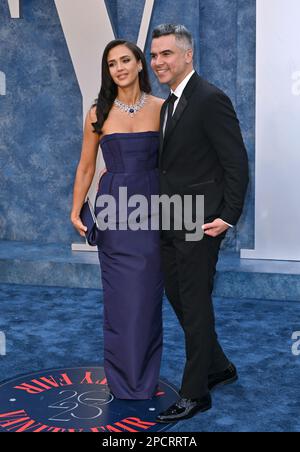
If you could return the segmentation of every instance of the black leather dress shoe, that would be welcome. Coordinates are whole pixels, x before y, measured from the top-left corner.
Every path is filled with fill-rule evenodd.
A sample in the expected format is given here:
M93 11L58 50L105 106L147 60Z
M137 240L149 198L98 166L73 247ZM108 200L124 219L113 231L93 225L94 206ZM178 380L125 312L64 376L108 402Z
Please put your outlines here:
M227 369L222 372L210 375L209 374L208 381L208 388L210 391L218 386L222 386L225 385L230 384L238 380L238 376L237 371L234 365L235 364L230 363Z
M180 399L166 410L158 415L156 421L160 423L170 423L175 422L193 417L197 412L204 412L210 409L212 405L210 393L206 395L206 396L200 399L192 399L182 398Z

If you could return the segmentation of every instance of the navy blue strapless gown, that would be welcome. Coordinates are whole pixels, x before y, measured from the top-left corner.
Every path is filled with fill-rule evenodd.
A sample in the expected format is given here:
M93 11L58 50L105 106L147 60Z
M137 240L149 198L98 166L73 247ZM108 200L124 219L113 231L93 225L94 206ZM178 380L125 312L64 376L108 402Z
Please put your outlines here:
M117 230L107 230L102 232L98 248L98 252L102 275L104 302L104 367L108 384L115 397L122 399L148 399L154 396L158 383L162 349L162 309L163 281L160 257L159 231L143 230L118 230L118 219L116 222ZM118 210L119 187L127 187L128 197L138 194L146 197L150 206L150 196L159 193L157 162L158 158L159 134L155 132L142 132L140 133L117 133L104 136L100 142L107 171L101 178L95 202L95 211L97 216L102 208L96 206L99 195L111 194L115 198ZM134 209L128 209L128 215ZM146 216L150 217L149 209Z

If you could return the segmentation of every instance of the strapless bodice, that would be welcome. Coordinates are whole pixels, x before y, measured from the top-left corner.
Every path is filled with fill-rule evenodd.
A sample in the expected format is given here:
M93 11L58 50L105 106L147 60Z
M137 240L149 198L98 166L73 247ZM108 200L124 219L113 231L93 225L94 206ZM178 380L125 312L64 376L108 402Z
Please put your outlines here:
M135 133L115 133L106 135L100 140L100 144L107 171L111 173L124 173L131 174L148 171L158 168L159 132L137 132Z

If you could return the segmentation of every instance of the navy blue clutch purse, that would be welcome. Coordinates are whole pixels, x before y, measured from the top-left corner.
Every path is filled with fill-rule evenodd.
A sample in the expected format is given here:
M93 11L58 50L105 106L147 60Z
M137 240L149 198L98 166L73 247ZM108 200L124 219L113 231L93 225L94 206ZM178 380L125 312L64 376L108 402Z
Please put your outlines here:
M80 218L83 224L87 227L87 231L85 233L86 239L89 245L94 246L99 245L100 236L100 232L101 232L98 228L97 221L92 204L91 203L89 198L88 197L85 203L84 203L80 212Z

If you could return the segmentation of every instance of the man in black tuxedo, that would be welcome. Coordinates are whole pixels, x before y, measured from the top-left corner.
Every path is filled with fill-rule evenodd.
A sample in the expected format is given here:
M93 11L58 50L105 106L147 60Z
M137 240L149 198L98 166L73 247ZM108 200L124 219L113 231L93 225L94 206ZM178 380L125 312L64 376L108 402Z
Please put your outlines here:
M185 334L186 360L179 400L156 418L158 422L174 422L192 417L196 412L205 411L211 408L210 390L219 385L227 384L237 380L237 372L235 367L228 359L219 344L215 330L214 312L212 298L213 283L220 246L229 227L234 227L241 215L248 183L248 160L237 117L230 100L223 92L200 77L193 69L193 39L188 30L182 25L161 25L154 30L151 51L151 66L160 82L168 85L171 90L170 96L163 105L161 112L160 177L160 186L161 194L171 195L179 194L183 200L184 195L204 195L204 212L203 239L196 241L186 241L185 231L177 231L174 227L170 230L161 232L161 245L166 294L173 307Z

